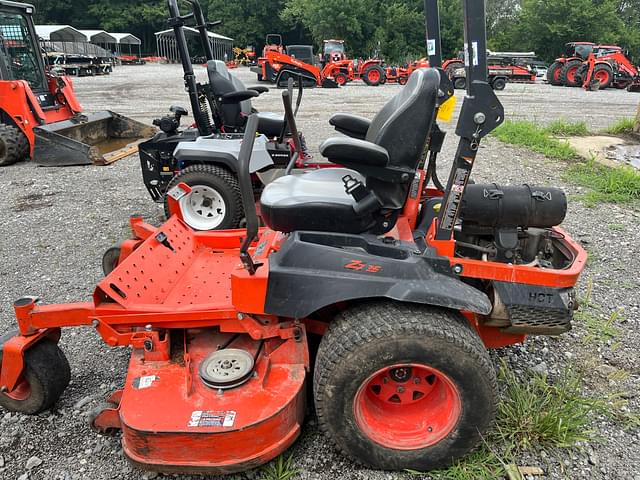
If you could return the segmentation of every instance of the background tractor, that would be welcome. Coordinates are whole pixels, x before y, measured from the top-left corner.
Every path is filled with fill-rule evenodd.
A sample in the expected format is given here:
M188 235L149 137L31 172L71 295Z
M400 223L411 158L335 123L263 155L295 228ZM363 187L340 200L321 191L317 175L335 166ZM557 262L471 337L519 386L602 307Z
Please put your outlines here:
M638 81L638 69L631 61L621 47L617 46L597 46L589 55L586 60L580 67L575 75L576 80L581 87L591 90L604 89L611 87L620 88L626 88Z
M558 86L564 85L571 86L579 86L575 78L576 73L583 63L593 51L595 44L591 42L570 42L565 45L565 51L562 57L557 58L547 71L547 79L550 84Z
M34 7L29 4L0 0L0 166L5 166L30 157L39 165L57 165L107 164L134 152L137 141L154 135L156 129L109 111L98 112L90 115L82 114L82 108L74 93L71 78L54 73L45 66L32 19Z

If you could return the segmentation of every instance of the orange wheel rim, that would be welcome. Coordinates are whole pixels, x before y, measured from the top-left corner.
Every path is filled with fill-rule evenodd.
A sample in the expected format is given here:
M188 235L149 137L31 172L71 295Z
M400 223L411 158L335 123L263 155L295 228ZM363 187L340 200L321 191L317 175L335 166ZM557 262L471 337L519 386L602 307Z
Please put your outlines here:
M455 427L461 414L461 405L460 396L454 384L449 377L440 371L422 364L401 364L380 369L364 381L358 390L354 399L354 411L356 423L363 433L377 443L385 447L400 450L416 450L436 444L446 437Z

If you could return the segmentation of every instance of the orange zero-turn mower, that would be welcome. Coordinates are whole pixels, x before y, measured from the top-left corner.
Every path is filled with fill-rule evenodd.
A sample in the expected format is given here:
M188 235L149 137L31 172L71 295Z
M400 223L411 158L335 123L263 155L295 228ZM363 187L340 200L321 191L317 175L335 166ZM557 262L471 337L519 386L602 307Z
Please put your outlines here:
M298 438L305 414L305 390L312 387L318 422L324 434L350 458L372 468L428 470L448 465L477 445L492 423L498 395L494 368L486 349L522 342L527 334L559 334L569 329L575 304L573 288L586 260L586 252L558 227L566 211L566 198L557 188L467 184L481 139L504 120L503 108L487 81L484 3L465 0L465 41L470 47L469 84L456 131L461 138L446 189L429 187L429 168L421 164L423 147L428 144L433 162L442 140L435 118L449 109L453 88L440 68L417 69L406 84L370 122L355 116L352 123L367 130L366 139L340 137L327 139L320 148L324 156L345 168L320 169L303 175L285 175L266 186L258 203L265 228L259 229L248 166L258 117L251 115L239 158L239 179L247 223L246 230L194 232L180 220L179 200L190 188L178 183L169 193L178 213L158 228L131 218L132 238L122 243L116 265L96 287L91 302L47 306L31 296L14 302L19 333L4 337L0 373L0 406L32 415L53 405L69 382L69 365L57 344L61 327L90 326L111 346L132 346L131 359L123 389L114 392L92 422L97 431L121 430L123 451L136 465L157 470L225 473L253 468L279 455ZM307 339L310 335L322 337L312 370ZM437 2L428 0L430 15L437 14ZM441 65L440 59L430 55L430 65ZM428 35L439 43L438 31Z

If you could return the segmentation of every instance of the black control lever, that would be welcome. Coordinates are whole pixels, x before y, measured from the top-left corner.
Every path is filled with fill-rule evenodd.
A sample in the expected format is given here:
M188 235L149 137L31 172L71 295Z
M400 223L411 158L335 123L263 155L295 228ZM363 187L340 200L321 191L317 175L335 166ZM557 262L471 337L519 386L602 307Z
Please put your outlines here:
M245 129L245 132L238 157L239 168L238 171L238 178L246 221L246 226L247 234L243 241L240 250L240 258L245 268L250 275L254 275L260 264L254 263L248 251L251 244L257 237L259 223L256 210L250 171L250 163L258 125L258 117L255 113L249 116Z
M295 151L285 170L285 175L289 175L296 163L302 150L302 146L296 124L292 106L290 92L287 90L282 92L283 101L285 112L285 123L292 136L296 151Z

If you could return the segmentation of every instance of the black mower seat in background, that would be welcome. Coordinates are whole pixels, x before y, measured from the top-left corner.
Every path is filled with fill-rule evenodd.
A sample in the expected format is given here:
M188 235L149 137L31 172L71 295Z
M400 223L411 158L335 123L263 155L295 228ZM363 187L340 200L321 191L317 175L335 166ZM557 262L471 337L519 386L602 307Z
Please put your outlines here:
M219 97L228 93L248 90L243 82L230 73L223 61L217 60L211 60L207 62L207 71L210 85L214 96ZM252 113L252 105L251 100L247 100L237 103L224 104L219 106L221 113L223 122L225 126L236 127L243 127L246 122L246 118ZM284 125L284 115L280 115L268 112L258 113L259 118L258 131L269 137L280 136Z
M371 121L364 140L342 137L334 137L327 140L320 147L321 152L333 163L340 163L352 170L339 168L315 171L298 176L288 175L277 179L265 187L260 200L262 217L267 226L276 231L288 232L300 230L326 231L345 233L364 233L375 225L375 216L382 210L400 210L403 206L434 120L440 79L438 71L434 69L421 69L415 71L400 92L389 101ZM348 174L354 177L353 169L360 174L354 178L363 179L368 191L373 193L379 201L379 207L373 211L367 210L360 214L355 212L356 202L352 196L346 193L342 178Z

